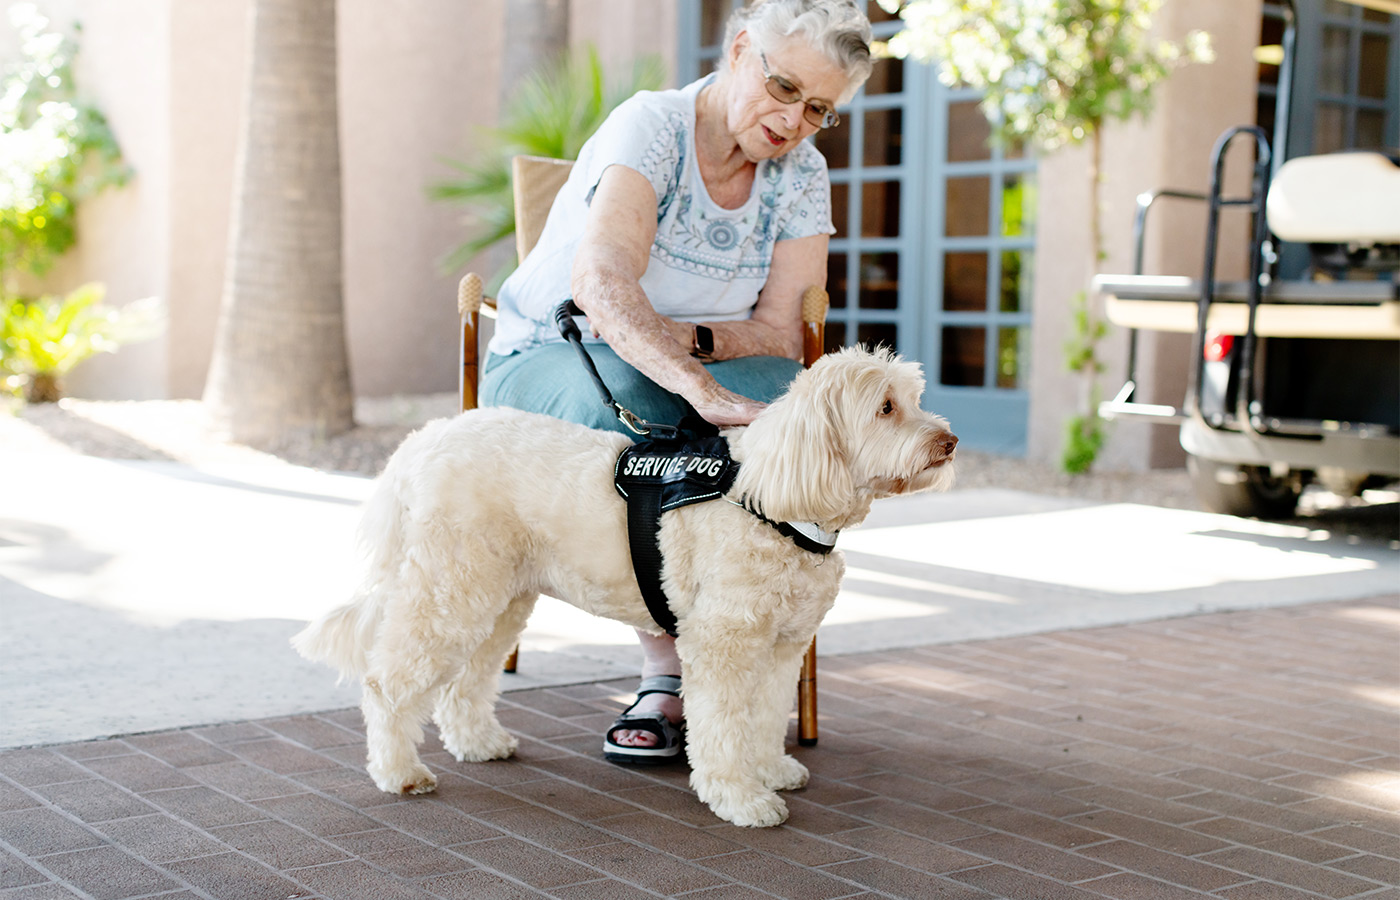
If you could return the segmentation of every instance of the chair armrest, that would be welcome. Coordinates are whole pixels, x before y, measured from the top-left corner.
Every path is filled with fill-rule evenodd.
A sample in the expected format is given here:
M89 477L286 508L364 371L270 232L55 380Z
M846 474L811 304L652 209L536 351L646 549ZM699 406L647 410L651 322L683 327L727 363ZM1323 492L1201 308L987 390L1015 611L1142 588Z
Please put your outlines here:
M803 337L803 365L809 367L824 353L824 326L829 304L829 295L823 288L814 285L809 287L803 292L802 303Z

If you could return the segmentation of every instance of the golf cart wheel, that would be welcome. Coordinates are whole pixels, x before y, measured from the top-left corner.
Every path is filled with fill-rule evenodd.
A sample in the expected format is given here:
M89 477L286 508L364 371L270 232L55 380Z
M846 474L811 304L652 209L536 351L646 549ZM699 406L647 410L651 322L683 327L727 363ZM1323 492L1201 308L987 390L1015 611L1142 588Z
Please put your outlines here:
M1294 516L1301 490L1299 481L1292 473L1281 478L1273 475L1268 467L1252 466L1220 462L1188 454L1187 466L1197 498L1207 510L1228 515L1266 519L1284 519Z

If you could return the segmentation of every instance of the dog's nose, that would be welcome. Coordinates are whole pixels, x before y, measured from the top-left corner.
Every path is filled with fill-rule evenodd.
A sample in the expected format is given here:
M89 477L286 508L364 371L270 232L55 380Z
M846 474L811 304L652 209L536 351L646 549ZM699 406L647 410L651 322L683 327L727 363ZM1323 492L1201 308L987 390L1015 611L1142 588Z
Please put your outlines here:
M952 455L958 443L958 438L950 433L939 443L945 455Z

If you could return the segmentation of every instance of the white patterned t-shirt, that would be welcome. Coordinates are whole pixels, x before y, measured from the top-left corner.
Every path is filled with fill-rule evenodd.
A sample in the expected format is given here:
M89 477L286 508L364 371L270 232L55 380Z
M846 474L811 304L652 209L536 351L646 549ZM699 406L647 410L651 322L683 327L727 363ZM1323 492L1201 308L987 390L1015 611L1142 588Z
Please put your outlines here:
M647 269L639 282L657 312L675 319L698 322L748 319L767 280L776 241L833 233L830 209L830 190L825 159L808 140L777 159L759 162L749 198L739 209L723 209L710 198L695 161L695 105L699 91L713 80L713 74L675 91L641 92L619 106L582 149L568 179L553 204L538 244L501 288L497 299L499 318L489 351L501 356L561 339L551 315L560 302L571 297L571 270L591 200L604 171L612 165L623 165L647 177L657 197L657 230Z

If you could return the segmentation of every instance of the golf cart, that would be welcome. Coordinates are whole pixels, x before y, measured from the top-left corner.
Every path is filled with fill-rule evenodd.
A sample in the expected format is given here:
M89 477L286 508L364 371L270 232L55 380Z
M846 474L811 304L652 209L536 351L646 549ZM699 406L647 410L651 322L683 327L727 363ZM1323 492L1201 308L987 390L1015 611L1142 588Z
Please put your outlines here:
M1107 318L1130 331L1127 380L1116 397L1100 406L1101 416L1177 424L1197 497L1210 510L1237 515L1282 519L1293 515L1304 485L1314 481L1345 497L1400 478L1400 158L1381 152L1342 152L1284 159L1293 86L1297 15L1292 0L1285 0L1276 128L1272 139L1257 125L1227 129L1213 148L1208 193L1166 190L1140 195L1135 225L1136 257L1134 275L1098 275L1093 285L1105 298ZM1162 198L1202 202L1207 214L1205 260L1200 278L1141 275L1147 211ZM1180 408L1141 402L1136 397L1137 334L1140 329L1194 334L1185 400ZM1220 214L1230 207L1242 207L1251 214L1248 281L1216 281ZM1242 197L1224 197L1223 170L1227 147L1237 140L1253 141L1256 153L1250 194ZM1398 14L1394 0L1346 0ZM1298 258L1294 277L1280 277L1282 258Z

